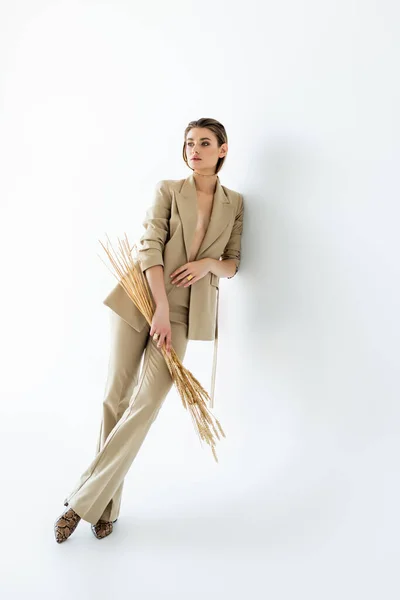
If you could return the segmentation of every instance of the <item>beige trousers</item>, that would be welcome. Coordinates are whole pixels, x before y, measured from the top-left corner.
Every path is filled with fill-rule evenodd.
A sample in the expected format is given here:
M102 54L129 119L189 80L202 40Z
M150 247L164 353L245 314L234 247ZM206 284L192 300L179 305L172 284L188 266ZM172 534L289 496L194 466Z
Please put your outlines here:
M94 524L101 518L107 520L114 521L119 515L124 478L137 454L173 383L164 358L155 341L149 336L150 328L148 323L140 333L134 329L115 313L111 310L112 340L108 372L103 403L103 415L97 443L95 458L83 473L73 491L64 501L65 506L69 505L82 519ZM190 287L175 291L182 304L172 308L176 312L170 313L172 345L182 362L187 348L187 309ZM143 363L140 371L142 356Z

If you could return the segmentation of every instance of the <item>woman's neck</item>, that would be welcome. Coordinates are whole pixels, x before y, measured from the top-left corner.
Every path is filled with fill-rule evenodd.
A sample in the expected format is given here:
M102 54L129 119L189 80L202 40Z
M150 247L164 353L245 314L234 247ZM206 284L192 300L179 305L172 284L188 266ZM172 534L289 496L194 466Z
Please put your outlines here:
M197 190L205 194L214 194L217 182L218 174L212 174L209 176L204 176L200 174L194 173L193 174Z

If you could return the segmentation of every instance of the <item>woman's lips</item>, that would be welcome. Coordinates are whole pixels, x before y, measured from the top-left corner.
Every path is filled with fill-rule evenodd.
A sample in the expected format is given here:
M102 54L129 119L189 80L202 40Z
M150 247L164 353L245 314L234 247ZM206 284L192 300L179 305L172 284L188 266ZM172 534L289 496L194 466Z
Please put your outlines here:
M202 159L198 158L192 157L191 160L197 161L195 160L200 160Z

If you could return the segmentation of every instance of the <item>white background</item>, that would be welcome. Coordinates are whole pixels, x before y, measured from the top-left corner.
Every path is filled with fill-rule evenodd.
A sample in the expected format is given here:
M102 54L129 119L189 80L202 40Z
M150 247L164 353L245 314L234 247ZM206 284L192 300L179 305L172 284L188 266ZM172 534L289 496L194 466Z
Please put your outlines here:
M340 600L399 599L399 280L399 7L394 0L244 2L5 1L0 10L1 372L1 595L5 598L78 598L203 599ZM127 476L119 520L111 536L99 542L83 520L67 543L56 545L52 524L64 509L62 502L94 456L109 352L109 309L101 303L116 282L99 257L106 258L98 240L124 235L136 241L156 181L186 177L190 173L181 156L184 129L190 120L211 116L226 125L230 150L220 177L221 184L244 194L245 212L241 266L236 278L221 280L219 356L214 411L228 436L218 444L219 465L199 440L173 388ZM184 362L209 390L213 342L191 342Z

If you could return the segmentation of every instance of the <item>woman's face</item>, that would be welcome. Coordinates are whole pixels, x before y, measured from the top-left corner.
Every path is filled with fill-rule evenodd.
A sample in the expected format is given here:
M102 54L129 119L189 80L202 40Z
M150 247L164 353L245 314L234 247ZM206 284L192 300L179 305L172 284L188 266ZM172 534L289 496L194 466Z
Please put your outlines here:
M195 127L188 131L186 139L186 154L188 162L191 168L199 172L203 172L209 174L215 173L215 168L219 158L225 156L227 152L227 144L225 143L218 147L217 139L214 133L207 128ZM200 160L193 160L193 157L196 157Z

